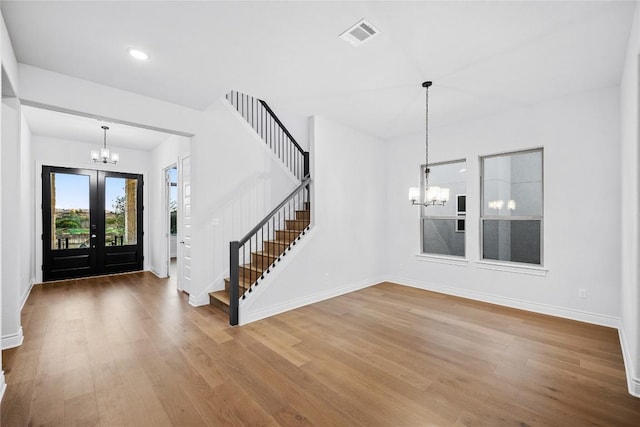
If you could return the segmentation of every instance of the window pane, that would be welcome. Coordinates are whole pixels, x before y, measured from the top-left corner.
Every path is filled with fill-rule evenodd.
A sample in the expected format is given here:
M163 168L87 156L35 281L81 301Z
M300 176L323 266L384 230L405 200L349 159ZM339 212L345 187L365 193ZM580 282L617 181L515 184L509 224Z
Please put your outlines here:
M493 260L517 262L535 264L541 265L541 220L483 220L483 258Z
M105 177L105 245L110 246L133 245L137 244L137 180L111 177Z
M444 206L434 206L422 207L422 216L457 216L456 205L457 195L466 195L466 161L451 163L430 166L429 187L436 187L449 190L449 199ZM422 189L422 197L424 201L425 183L423 178ZM424 178L424 167L422 173Z
M437 219L423 218L423 253L457 256L465 257L465 246L464 219Z
M51 234L52 238L51 245L51 250L64 249L88 248L90 244L90 237L89 233L90 223L89 197L90 183L90 176L59 173L51 173L51 199L52 213L51 224L52 230Z
M485 158L483 160L483 195L482 216L542 216L542 151L535 151Z

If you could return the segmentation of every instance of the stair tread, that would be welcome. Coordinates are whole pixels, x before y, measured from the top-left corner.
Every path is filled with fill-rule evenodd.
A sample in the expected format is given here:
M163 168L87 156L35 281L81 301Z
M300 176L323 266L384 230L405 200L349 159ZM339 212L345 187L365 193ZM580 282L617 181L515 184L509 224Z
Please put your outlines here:
M246 285L250 285L252 282L249 278L245 276L244 279L244 284ZM243 282L243 277L241 274L239 277L239 282ZM227 277L223 279L225 280L223 281L230 282L230 277Z
M265 270L250 263L249 264L245 264L241 266L247 269L260 273L265 272L263 271ZM242 274L239 275L242 276Z
M211 292L210 291L209 296L217 300L226 305L230 305L230 299L229 294L226 290L222 290L220 291Z
M276 258L280 255L269 251L263 251L265 250L261 251L256 251L251 253L252 255L261 256L272 258Z

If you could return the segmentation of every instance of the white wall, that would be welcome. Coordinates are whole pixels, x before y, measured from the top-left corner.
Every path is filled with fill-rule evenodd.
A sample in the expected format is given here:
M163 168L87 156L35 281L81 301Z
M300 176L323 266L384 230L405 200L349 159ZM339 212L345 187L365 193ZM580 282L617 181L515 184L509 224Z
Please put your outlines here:
M0 81L0 88L3 94L6 92L13 92L14 96L19 93L17 77L17 62L15 56L4 20L0 12L0 67L2 71L3 77ZM17 283L15 285L4 280L5 271L11 267L6 261L2 255L4 254L2 244L0 243L0 330L3 336L5 328L3 320L5 315L14 316L13 312L18 312L17 301L7 304L3 296L6 288L13 294L18 294L14 290ZM2 225L5 220L1 208L8 206L4 204L6 180L0 172L0 192L0 242L4 242L5 238ZM0 111L0 164L5 161L2 153L5 145L13 142L7 141L4 136L6 130L4 129L5 113L4 102ZM0 400L2 399L6 386L4 375L2 368L2 355L0 351ZM8 114L13 114L10 110Z
M296 140L303 150L309 151L310 143L310 122L312 118L297 114L287 109L286 106L281 106L278 104L269 103L270 106L280 121L281 121Z
M431 128L430 161L435 162L467 158L467 205L466 246L467 262L456 262L419 256L419 209L410 205L407 200L407 188L418 185L419 167L423 163L424 135L416 135L389 142L386 150L387 168L387 234L386 254L388 279L400 283L531 310L613 326L617 326L620 295L620 222L603 217L607 209L619 209L621 198L619 187L619 93L615 87L556 100L442 128ZM504 271L493 265L480 263L479 218L479 156L544 146L544 268L549 271L532 268ZM587 299L579 299L577 291L586 288Z
M640 54L640 7L636 6L634 19L629 41L626 59L620 87L621 101L621 128L622 132L621 167L621 180L622 202L621 206L622 242L621 314L620 333L627 372L629 391L640 398L640 294L638 245L640 237L638 231L640 213L639 206L639 176L640 154L638 147L640 140L638 129L638 119L640 115L640 70L638 58Z
M20 200L21 204L20 211L20 218L21 222L20 227L20 276L20 307L23 307L35 281L35 244L36 240L35 229L35 212L33 208L33 202L35 195L35 186L34 165L31 154L31 134L23 114L21 115L20 126Z
M208 292L225 288L223 278L229 276L229 242L240 239L247 233L288 195L299 183L269 149L237 111L223 99L212 105L206 112L207 123L212 128L209 137L192 151L192 185L198 196L193 195L194 237L200 237L194 243L192 252L197 272L194 276L201 287L191 290L190 303L194 305L209 304Z
M3 285L2 290L2 348L6 349L20 345L23 339L20 318L20 291L23 286L21 282L21 240L23 239L21 225L21 205L20 112L20 106L17 98L2 98L2 163L0 169L2 177L2 182L6 183L2 192L2 204L4 208L1 225L2 231L2 251L3 257L2 280Z
M115 165L110 164L94 163L90 157L90 151L96 148L95 144L77 141L62 140L55 138L37 135L32 135L32 152L34 168L35 196L30 205L35 215L35 235L40 236L42 232L42 212L41 208L42 200L42 166L57 166L142 174L145 182L143 190L143 199L146 206L149 200L149 170L151 163L151 153L146 151L128 149L117 147L117 151L120 155L120 161ZM149 235L148 231L149 215L149 209L145 208L143 216L143 229L145 233L143 240L143 251L145 259L144 268L149 269ZM42 239L36 239L35 253L36 277L36 282L42 282Z
M21 169L20 104L16 96L20 93L17 78L17 63L3 18L1 22L0 35L0 52L2 75L2 91L3 97L0 111L1 133L0 139L1 163L0 179L4 184L0 197L0 204L4 209L0 223L2 237L0 244L3 257L0 267L0 317L1 345L3 349L20 345L23 339L20 315L20 294L22 289L20 255L21 251L20 234L22 221L21 216ZM4 390L4 375L0 369L0 397Z
M312 192L312 229L252 293L249 298L241 301L240 322L245 323L380 282L383 272L382 247L385 243L384 236L385 172L384 145L382 141L321 117L314 117L312 124L311 158Z

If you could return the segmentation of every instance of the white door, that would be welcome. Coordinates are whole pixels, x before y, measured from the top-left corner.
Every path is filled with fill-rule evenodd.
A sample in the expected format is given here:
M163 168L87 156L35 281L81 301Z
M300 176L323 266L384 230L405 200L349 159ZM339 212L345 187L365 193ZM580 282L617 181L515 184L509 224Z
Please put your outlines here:
M178 246L178 257L183 261L179 263L178 283L178 288L188 293L191 293L192 265L191 247L192 231L191 202L191 195L190 178L191 174L190 163L190 157L188 156L181 159L181 189L180 193L181 201L181 214L180 216L182 224L182 234L180 242Z

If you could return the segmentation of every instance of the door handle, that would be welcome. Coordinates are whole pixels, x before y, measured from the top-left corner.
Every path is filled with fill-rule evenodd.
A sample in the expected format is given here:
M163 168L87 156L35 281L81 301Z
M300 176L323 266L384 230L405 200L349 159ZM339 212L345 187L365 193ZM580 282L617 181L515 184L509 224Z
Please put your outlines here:
M182 240L178 243L183 244L185 244L185 242L186 241Z

